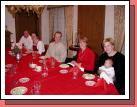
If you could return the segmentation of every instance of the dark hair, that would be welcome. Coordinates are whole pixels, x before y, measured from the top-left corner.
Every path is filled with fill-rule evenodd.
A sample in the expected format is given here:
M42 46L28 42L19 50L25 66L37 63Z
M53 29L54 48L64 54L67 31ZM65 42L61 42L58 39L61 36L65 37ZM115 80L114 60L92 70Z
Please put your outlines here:
M111 61L111 62L113 66L113 62L112 58L109 58L104 61L108 60Z
M56 34L60 34L62 38L62 33L59 31L58 31L54 33L54 38Z

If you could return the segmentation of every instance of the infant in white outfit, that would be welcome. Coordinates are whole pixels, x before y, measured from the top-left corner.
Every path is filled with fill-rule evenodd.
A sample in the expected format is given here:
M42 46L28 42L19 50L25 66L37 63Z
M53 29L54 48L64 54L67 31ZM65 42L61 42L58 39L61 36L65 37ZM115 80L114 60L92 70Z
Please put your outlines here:
M112 83L112 85L115 79L115 73L113 65L112 67L113 63L112 59L108 59L106 60L105 61L105 62L103 66L99 67L99 70L100 78L104 78L104 79L107 83L108 84Z

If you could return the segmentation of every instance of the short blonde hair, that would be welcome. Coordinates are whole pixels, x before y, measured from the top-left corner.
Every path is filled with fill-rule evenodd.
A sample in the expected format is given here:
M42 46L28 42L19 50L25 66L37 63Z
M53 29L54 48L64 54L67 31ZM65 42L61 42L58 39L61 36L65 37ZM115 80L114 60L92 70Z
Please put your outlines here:
M115 44L114 45L114 40L111 38L105 38L103 41L103 47L105 43L108 42L112 45L114 46Z
M81 37L80 36L79 41L86 42L84 43L88 44L88 38L84 36L85 37Z

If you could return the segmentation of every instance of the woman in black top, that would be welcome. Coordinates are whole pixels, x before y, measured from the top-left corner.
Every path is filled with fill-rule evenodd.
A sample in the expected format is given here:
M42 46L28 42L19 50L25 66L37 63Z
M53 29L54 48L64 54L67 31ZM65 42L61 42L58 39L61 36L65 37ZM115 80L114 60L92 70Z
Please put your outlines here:
M125 94L125 56L119 52L116 51L114 46L114 42L112 38L106 38L103 42L104 52L99 58L97 61L96 65L95 72L97 72L99 67L103 65L106 59L111 58L113 61L113 65L115 72L115 79L114 84L118 90L120 94L123 94L121 95Z

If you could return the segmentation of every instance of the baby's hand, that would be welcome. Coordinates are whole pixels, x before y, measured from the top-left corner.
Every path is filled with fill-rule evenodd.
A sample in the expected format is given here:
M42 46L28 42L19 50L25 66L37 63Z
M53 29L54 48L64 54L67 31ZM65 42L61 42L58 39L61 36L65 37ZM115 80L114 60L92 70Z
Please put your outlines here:
M99 70L98 73L101 74L101 73L106 71L103 70Z

